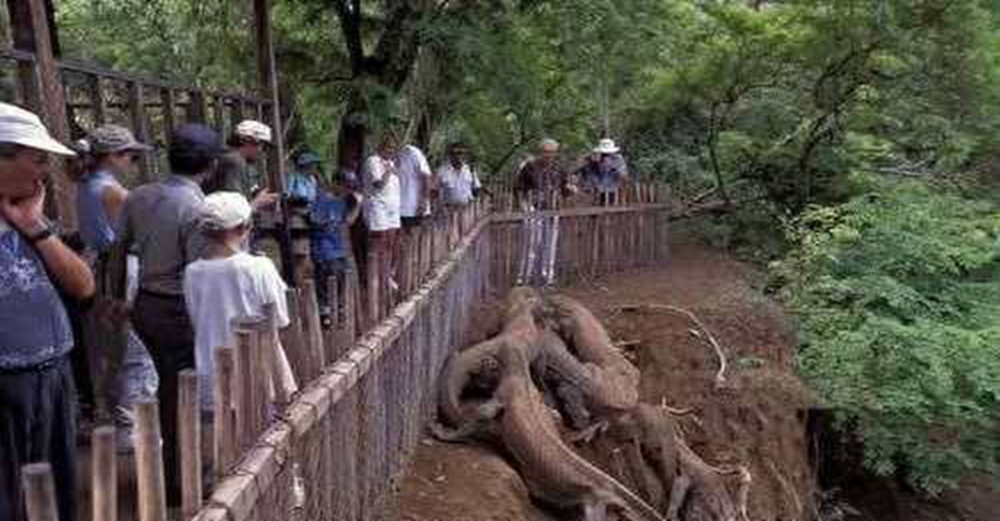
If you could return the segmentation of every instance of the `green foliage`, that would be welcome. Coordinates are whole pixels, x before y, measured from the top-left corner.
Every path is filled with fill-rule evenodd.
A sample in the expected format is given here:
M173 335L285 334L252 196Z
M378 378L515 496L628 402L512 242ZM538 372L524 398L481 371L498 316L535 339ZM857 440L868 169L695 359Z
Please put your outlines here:
M784 299L800 318L802 347L798 356L802 372L844 422L857 428L865 447L866 465L879 474L901 473L919 487L933 494L953 484L970 468L995 473L1000 446L996 436L1000 388L1000 214L993 205L964 198L942 189L917 182L875 183L872 190L840 206L811 208L788 226L795 253L773 267Z

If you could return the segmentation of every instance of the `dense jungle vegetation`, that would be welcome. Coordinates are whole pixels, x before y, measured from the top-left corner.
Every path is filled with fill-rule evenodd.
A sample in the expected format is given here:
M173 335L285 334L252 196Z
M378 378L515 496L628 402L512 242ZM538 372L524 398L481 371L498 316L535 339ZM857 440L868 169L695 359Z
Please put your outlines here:
M678 200L719 203L701 225L710 238L769 264L774 289L797 317L801 340L800 368L849 435L863 441L867 466L878 474L898 476L931 494L950 486L972 469L997 475L1000 398L1000 221L995 195L1000 139L1000 0L416 0L410 1L274 0L276 47L290 143L313 148L330 159L359 150L367 134L393 118L409 121L411 138L438 155L446 141L460 137L471 144L483 171L503 177L542 135L552 135L579 153L605 133L621 142L636 176L670 182ZM124 69L230 88L255 85L250 2L230 0L57 0L63 54Z

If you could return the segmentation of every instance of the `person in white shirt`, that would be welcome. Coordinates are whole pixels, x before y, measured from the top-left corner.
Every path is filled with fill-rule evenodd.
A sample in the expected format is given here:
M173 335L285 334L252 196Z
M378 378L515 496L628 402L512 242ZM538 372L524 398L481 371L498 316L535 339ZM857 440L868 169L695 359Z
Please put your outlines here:
M397 236L401 225L401 192L400 181L394 160L397 144L394 134L387 132L383 137L378 148L378 152L366 160L363 169L363 182L365 201L363 207L363 216L368 231L367 242L369 262L364 263L366 275L368 268L375 269L377 273L386 275L390 289L395 290L395 253ZM367 265L374 262L374 266Z
M217 192L205 197L205 211L200 224L209 242L204 257L188 265L184 274L183 289L186 306L195 330L195 363L200 382L200 402L203 411L211 411L213 407L215 349L225 346L236 346L235 321L251 318L265 318L265 306L273 304L277 329L286 328L290 322L285 294L287 287L272 261L267 257L251 255L242 248L251 230L251 205L242 194L235 192ZM277 349L271 353L274 378L269 389L273 400L277 387L286 398L297 391L297 385L283 348L276 340Z
M454 142L448 145L447 154L447 161L440 166L437 171L437 176L443 201L450 207L460 207L469 204L478 194L482 187L478 176L466 160L466 148L462 142Z
M423 217L430 214L430 192L433 180L431 168L425 155L418 147L408 144L401 147L395 155L395 161L400 187L400 211L402 227L408 229L419 225Z

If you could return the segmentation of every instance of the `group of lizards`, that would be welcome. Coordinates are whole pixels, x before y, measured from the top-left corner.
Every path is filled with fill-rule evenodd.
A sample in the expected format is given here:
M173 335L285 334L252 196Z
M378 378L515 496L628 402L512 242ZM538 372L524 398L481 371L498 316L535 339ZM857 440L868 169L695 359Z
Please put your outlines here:
M504 303L500 331L492 338L450 356L440 376L438 394L439 422L431 426L435 436L445 441L481 440L503 450L522 477L533 499L559 509L577 509L586 521L621 519L633 521L746 521L746 496L751 475L742 467L725 471L709 466L685 444L668 408L639 402L639 371L619 350L597 318L579 302L559 294L543 294L531 288L520 287L512 290ZM641 476L634 491L578 454L570 444L588 443L599 435L607 435L620 449L635 475ZM740 476L736 502L732 499L721 476L732 473Z

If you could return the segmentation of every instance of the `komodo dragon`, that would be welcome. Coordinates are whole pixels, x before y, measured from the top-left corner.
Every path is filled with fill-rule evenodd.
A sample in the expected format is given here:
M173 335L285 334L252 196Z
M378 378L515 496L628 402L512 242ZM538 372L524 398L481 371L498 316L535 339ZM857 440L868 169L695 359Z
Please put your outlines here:
M530 350L536 349L539 331L535 321L535 311L540 301L536 291L529 288L516 288L508 295L503 309L504 325L499 335L449 356L438 380L439 413L444 423L457 429L450 433L439 425L432 424L432 433L446 441L455 441L476 431L476 426L482 419L478 412L468 413L461 400L463 391L475 377L479 384L489 388L498 384L501 369L497 360L497 353L504 345L517 345Z
M626 518L635 521L665 521L659 513L626 487L571 450L561 439L558 429L531 380L529 353L519 346L507 345L498 352L504 374L495 395L496 402L491 411L497 415L497 427L506 450L512 457L532 496L553 506L566 508L582 507L585 521L603 521L607 519L607 507L613 507L621 510Z
M543 313L545 324L558 334L543 335L542 350L548 374L558 381L555 387L558 395L568 405L584 402L588 410L568 410L573 428L582 429L591 422L590 414L602 418L590 429L584 430L579 437L585 440L593 435L598 427L606 426L606 422L623 413L631 410L639 403L639 388L640 372L621 352L612 342L610 336L597 318L583 305L571 298L559 294L546 297Z

